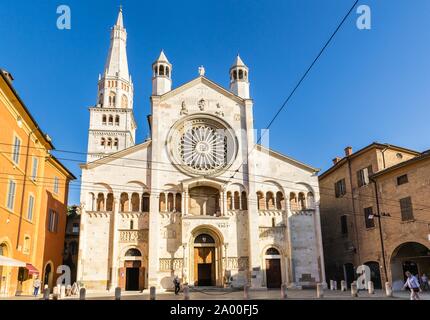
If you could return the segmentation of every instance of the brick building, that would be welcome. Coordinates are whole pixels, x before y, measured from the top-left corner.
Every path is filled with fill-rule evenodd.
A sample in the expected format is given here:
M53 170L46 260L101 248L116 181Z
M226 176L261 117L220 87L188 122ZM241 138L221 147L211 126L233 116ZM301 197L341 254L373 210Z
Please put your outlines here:
M321 199L321 215L327 279L344 280L349 284L355 279L357 266L365 264L369 266L372 272L372 279L378 289L387 279L398 289L403 277L403 271L410 270L416 273L429 272L428 257L430 244L429 239L430 208L429 185L429 155L404 148L386 144L373 143L354 153L351 147L347 147L343 158L336 157L333 161L333 166L319 176ZM404 178L408 182L402 182Z

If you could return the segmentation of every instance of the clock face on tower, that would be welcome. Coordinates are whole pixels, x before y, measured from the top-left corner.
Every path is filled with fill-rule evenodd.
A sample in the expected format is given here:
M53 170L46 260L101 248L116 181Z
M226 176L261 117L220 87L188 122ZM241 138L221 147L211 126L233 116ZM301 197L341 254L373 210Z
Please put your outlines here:
M169 134L168 141L169 156L174 165L183 172L189 175L196 176L209 176L218 175L226 171L236 157L237 153L237 140L232 129L222 120L216 117L205 114L195 114L179 121L173 126Z

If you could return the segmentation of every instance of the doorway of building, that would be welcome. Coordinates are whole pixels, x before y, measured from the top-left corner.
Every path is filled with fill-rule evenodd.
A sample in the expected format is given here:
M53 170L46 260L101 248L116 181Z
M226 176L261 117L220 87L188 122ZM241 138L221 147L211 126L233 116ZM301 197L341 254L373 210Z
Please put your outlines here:
M348 288L350 288L350 286L355 279L355 274L354 265L351 263L347 263L343 265L344 273L344 278L346 282Z
M194 242L194 286L216 286L216 253L215 240L210 235L206 234L202 234L197 236Z
M265 252L266 272L266 285L268 289L275 288L280 288L282 283L281 262L281 258L280 254L278 250L274 248L270 248Z
M430 275L430 249L424 245L416 242L407 242L400 245L394 250L390 260L391 274L391 278L394 290L401 290L404 284L405 278L405 272L408 271L415 275L425 273Z
M144 266L142 267L141 253L137 248L132 248L127 251L125 255L125 259L123 267L119 269L119 273L118 282L120 288L126 291L142 291L145 287L145 277L146 275Z
M380 266L378 262L374 261L364 263L370 268L371 274L371 280L374 284L374 288L377 289L382 289L381 275L380 270Z
M128 291L138 291L139 289L139 267L133 267L129 268L126 268L126 283L125 290Z

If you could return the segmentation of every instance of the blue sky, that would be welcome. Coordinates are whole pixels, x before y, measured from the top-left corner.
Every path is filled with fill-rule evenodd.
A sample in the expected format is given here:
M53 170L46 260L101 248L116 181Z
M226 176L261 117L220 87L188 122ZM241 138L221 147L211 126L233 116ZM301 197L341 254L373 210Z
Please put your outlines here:
M397 0L363 0L358 3L369 5L372 11L372 30L358 30L355 23L358 15L352 14L283 112L271 127L269 144L272 148L318 168L327 169L336 155L343 155L344 146L351 145L356 150L374 141L395 144L422 151L430 148L428 133L430 94L430 0L401 1ZM135 87L135 114L138 124L137 138L139 143L149 134L145 116L149 113L149 98L151 90L151 65L163 47L173 67L173 87L197 77L197 67L204 64L207 77L228 88L228 70L238 52L250 69L251 90L255 111L255 128L265 127L349 8L354 0L331 0L205 1L201 0L179 1L140 1L122 0L128 37L128 56ZM110 27L115 23L120 0L77 1L73 0L55 1L48 0L24 1L1 0L0 36L2 44L0 52L0 66L10 71L15 77L14 85L40 125L52 138L57 149L86 152L89 115L87 108L95 104L98 74L103 71L108 48ZM60 31L56 27L57 5L69 4L72 14L72 29ZM69 203L79 203L78 181L72 184ZM77 161L63 160L64 164L79 177L80 171ZM56 152L56 156L62 159L84 160L85 156Z

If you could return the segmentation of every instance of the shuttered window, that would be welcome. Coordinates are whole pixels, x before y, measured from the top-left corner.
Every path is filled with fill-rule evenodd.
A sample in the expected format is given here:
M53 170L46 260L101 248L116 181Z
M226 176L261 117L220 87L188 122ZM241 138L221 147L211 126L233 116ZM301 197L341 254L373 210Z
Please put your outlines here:
M16 184L13 180L9 180L9 184L7 202L7 208L12 211L13 211L14 207L15 196L16 188Z
M401 215L402 221L409 221L414 219L413 212L411 197L407 197L400 200Z

